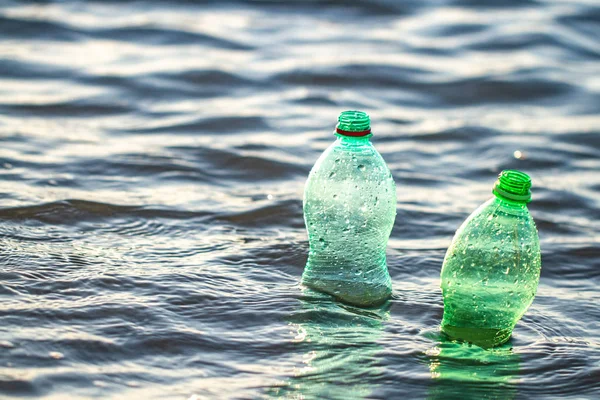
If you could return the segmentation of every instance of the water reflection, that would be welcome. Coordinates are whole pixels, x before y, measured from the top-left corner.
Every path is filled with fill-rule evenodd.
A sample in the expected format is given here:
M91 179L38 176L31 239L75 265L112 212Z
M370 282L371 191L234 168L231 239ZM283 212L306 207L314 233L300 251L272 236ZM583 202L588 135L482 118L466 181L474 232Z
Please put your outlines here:
M379 364L379 357L382 347L378 342L383 331L383 323L389 316L389 304L369 309L362 309L342 304L333 300L328 296L306 289L302 301L301 307L290 319L290 324L295 334L296 353L302 354L302 359L298 359L291 378L275 392L276 397L307 399L361 399L371 396L377 385L378 378L383 372Z
M517 394L517 378L519 371L519 355L513 352L510 341L504 345L493 349L486 350L474 345L452 341L440 335L438 344L427 351L428 360L432 381L427 399L452 399L456 398L467 399L473 398L484 399L510 400L515 398Z

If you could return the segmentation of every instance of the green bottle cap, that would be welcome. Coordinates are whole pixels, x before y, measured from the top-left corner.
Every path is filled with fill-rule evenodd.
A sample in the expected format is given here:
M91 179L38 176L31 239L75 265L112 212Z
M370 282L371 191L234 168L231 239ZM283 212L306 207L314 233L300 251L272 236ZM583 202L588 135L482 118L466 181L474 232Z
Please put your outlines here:
M369 116L365 112L359 111L343 111L338 118L338 122L335 133L347 136L359 137L371 135L370 122Z
M531 178L526 174L517 170L504 170L499 175L498 179L495 183L492 192L497 196L514 201L527 203L531 201Z

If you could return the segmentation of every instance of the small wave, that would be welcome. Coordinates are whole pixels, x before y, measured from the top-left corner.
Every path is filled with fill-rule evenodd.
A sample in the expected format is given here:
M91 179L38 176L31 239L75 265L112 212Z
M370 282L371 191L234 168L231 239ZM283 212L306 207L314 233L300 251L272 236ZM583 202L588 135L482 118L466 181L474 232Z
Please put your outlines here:
M148 128L139 128L128 130L128 133L146 134L161 133L165 134L196 133L210 134L219 133L239 133L246 132L267 131L271 130L265 120L259 116L230 116L224 117L202 118L192 122L163 126Z
M94 38L109 39L117 41L126 41L151 45L196 45L235 50L253 50L253 46L205 34L154 26L137 26L133 27L127 26L125 27L97 30L88 30L87 33Z
M67 224L79 221L86 221L105 218L112 218L122 216L128 216L185 219L199 217L206 217L209 213L161 209L157 209L141 206L126 206L75 199L67 200L37 205L6 208L0 209L0 219L12 221L21 221L31 219L50 224Z

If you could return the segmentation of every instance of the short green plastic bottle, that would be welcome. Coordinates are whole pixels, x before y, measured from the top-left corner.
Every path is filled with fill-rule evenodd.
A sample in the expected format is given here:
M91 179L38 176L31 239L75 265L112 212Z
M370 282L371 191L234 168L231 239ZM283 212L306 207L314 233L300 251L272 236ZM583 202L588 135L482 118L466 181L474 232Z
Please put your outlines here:
M303 206L310 247L308 260L302 278L302 283L310 288L333 295L343 302L366 307L383 303L391 294L391 280L386 263L386 248L396 215L396 193L394 180L382 157L370 142L371 133L369 115L359 111L345 111L340 114L335 133L337 140L325 150L312 169L305 186Z
M494 197L485 203L472 213L457 231L445 257L441 273L441 284L444 300L444 312L441 328L451 338L467 341L484 348L498 346L509 339L515 326L532 302L538 286L541 267L540 245L536 227L526 205L531 199L531 180L527 174L515 170L505 170L500 175L493 189Z

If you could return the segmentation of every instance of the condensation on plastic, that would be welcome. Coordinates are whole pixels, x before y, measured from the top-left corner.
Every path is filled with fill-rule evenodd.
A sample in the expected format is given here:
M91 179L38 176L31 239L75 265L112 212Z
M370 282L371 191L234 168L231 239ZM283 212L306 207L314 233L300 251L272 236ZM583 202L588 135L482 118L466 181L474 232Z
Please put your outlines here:
M308 233L310 250L308 260L303 274L302 283L311 288L333 295L342 301L361 306L376 305L386 300L391 294L391 280L386 263L386 247L396 215L396 194L394 180L382 157L372 145L368 137L349 137L337 134L338 138L320 157L311 171L305 187L304 200L304 215Z
M444 300L444 312L442 324L442 330L451 337L468 341L482 347L493 347L506 342L510 337L515 326L532 302L538 287L541 265L539 238L535 224L527 208L526 201L508 201L498 194L473 212L457 231L445 257L441 273L441 284Z

